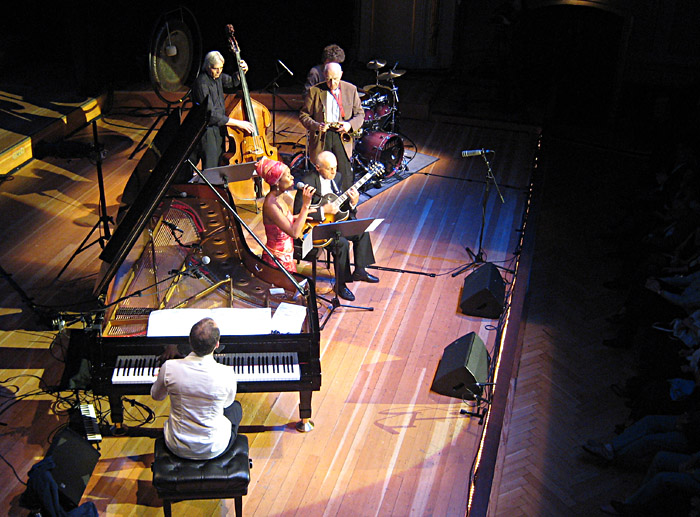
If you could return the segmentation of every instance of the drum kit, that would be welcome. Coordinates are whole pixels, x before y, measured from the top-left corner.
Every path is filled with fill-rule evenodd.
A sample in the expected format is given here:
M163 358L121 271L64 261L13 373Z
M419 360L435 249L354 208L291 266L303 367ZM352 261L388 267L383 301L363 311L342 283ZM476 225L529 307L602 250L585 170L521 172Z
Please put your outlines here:
M393 80L405 74L406 70L397 70L396 65L388 71L380 72L386 65L386 60L376 59L367 62L367 69L374 70L376 77L375 83L358 90L361 96L361 102L364 112L364 122L362 128L362 135L356 143L354 158L358 160L363 164L380 163L384 166L385 173L378 181L391 176L402 169L403 165L404 144L400 136L396 133L399 113L398 106L399 102L398 89Z

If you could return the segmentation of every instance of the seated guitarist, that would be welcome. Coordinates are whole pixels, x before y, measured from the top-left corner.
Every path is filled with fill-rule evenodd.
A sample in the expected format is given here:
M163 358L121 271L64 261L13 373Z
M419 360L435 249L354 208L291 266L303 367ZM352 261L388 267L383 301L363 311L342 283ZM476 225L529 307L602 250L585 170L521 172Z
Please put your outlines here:
M356 298L346 284L355 281L361 281L375 283L380 280L366 271L365 267L375 262L370 235L365 232L360 235L352 237L355 265L354 272L351 276L349 257L349 243L345 237L340 237L337 254L335 244L330 245L334 255L334 266L337 272L338 280L335 290L339 297L352 302ZM311 170L301 181L315 189L312 199L312 204L319 204L324 196L331 193L341 195L340 191L334 180L337 169L337 161L335 155L329 151L323 151L317 156L316 163L318 172ZM356 207L359 197L358 191L353 187L348 192L348 200L339 210L349 210L351 219L355 218ZM322 221L330 214L334 214L340 211L328 202L315 212L309 214L312 219ZM303 210L304 191L297 191L294 204L294 213L296 214Z

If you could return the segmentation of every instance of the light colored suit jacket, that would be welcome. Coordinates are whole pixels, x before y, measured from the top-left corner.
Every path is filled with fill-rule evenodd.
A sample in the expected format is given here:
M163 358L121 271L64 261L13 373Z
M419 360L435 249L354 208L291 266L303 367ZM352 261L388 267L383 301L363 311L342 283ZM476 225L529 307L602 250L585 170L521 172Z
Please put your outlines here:
M328 88L325 82L310 88L304 99L304 104L299 115L299 119L303 126L307 129L309 137L309 155L312 162L316 164L316 159L319 153L323 151L323 135L318 128L325 122L326 104ZM341 80L340 85L341 97L345 115L344 121L349 122L353 131L359 130L364 122L364 113L356 87L350 83ZM354 143L354 138L344 140L344 146L348 159L351 159Z

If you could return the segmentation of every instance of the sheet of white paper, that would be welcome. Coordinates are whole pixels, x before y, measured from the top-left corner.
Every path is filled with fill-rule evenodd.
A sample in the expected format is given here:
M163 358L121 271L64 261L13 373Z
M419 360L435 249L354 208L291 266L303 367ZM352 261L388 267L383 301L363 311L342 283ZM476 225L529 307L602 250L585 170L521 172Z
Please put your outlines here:
M371 232L375 230L383 221L385 219L375 219L365 231L367 232Z
M212 317L219 327L222 335L251 335L270 334L272 330L271 308L231 308L191 309L169 309L153 311L149 317L147 337L188 336L193 325L205 317Z
M312 233L314 232L308 232L304 237L302 241L302 258L306 257L313 247L313 242Z
M272 330L282 333L301 333L303 323L306 316L306 309L304 306L286 303L282 302L277 308L272 318Z

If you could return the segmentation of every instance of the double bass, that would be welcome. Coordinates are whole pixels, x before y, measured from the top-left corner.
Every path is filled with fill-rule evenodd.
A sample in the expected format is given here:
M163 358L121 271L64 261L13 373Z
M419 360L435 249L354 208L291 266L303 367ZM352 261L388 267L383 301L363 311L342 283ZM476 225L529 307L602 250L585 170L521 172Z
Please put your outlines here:
M240 97L236 96L229 111L229 105L227 101L227 116L241 120L247 120L253 124L254 129L251 135L244 134L244 132L234 127L227 127L229 146L228 152L223 155L225 161L231 164L237 164L258 161L264 156L274 160L278 160L278 153L277 148L271 145L266 138L266 130L272 123L270 111L261 103L251 99L245 75L241 65L240 48L234 36L234 27L230 23L226 27L228 37L229 49L235 57L239 73L241 89L242 93ZM230 189L235 197L245 200L254 200L265 195L268 191L263 191L263 181L257 176L251 181L239 182L229 185Z

